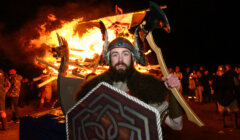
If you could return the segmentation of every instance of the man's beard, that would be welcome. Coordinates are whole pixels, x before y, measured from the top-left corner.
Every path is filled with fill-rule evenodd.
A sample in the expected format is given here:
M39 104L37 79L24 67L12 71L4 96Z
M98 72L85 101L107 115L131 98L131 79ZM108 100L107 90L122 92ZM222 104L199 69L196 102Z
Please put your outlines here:
M133 64L132 60L129 66L126 66L128 65L122 62L119 62L113 66L111 64L110 66L110 70L109 68L110 75L113 81L117 82L121 81L123 82L127 80L132 74L134 70ZM118 69L115 68L119 65L123 65L127 68L125 70L123 69L116 70Z

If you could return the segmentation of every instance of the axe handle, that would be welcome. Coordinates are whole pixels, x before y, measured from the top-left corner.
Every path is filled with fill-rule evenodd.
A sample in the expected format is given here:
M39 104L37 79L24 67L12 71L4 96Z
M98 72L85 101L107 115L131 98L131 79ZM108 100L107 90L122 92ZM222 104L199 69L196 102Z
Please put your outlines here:
M172 88L170 89L176 99L182 107L186 113L188 120L192 121L193 122L199 126L199 127L204 126L204 124L194 112L187 103L184 99L183 97L176 88ZM146 37L147 40L150 46L156 54L158 62L160 66L162 72L164 76L167 76L169 73L167 67L163 58L162 52L160 48L155 44L152 34L151 30Z

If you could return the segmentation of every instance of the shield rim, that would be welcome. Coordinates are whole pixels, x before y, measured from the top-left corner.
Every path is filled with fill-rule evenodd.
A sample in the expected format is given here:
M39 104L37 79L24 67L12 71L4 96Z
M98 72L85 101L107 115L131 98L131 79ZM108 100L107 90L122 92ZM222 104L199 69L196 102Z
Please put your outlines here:
M101 86L102 86L102 85L107 87L111 89L120 94L121 94L130 100L131 100L138 103L138 104L147 109L155 113L156 116L157 128L159 140L162 140L162 132L161 128L160 115L159 111L155 108L133 96L132 96L121 90L117 88L116 88L109 84L105 82L101 82L87 94L81 99L73 106L67 111L66 116L66 126L67 140L69 140L68 125L67 126L68 122L68 114L76 107L80 104L97 89Z

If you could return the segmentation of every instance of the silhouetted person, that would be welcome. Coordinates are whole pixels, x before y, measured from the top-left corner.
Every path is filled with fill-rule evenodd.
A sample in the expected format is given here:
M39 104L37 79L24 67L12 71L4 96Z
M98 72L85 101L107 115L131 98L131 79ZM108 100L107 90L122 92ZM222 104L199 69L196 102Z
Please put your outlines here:
M30 86L31 86L28 78L24 78L22 81L21 89L19 99L19 105L20 107L24 107L24 105L29 105L30 98L31 94L30 96L31 93L29 93L30 91Z
M187 95L191 95L189 93L189 87L188 89L189 85L189 77L191 73L190 72L190 67L187 67L185 72L183 74L182 84L183 90L183 94Z
M237 129L238 125L238 120L237 113L239 110L236 93L235 91L233 79L227 75L226 71L224 66L220 65L218 68L218 70L216 73L216 77L213 82L214 93L217 101L218 107L218 111L222 114L223 124L225 128L226 126L225 118L229 113L233 113L235 116L235 126Z
M211 91L209 81L210 80L209 73L207 69L206 68L203 72L202 81L203 91L202 96L203 94L203 102L207 102L206 103L210 102L211 95Z
M196 90L195 89L196 93L195 91L196 95L196 100L198 103L202 103L203 101L203 95L202 95L204 88L203 90L202 77L203 77L201 71L197 71L197 78L195 78Z

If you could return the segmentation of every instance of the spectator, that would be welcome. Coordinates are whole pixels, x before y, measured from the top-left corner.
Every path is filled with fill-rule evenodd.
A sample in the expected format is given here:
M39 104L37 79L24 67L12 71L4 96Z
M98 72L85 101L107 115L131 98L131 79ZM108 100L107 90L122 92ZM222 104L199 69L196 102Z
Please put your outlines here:
M7 117L5 109L5 104L6 94L10 86L10 83L6 77L4 71L0 69L0 118L2 125L2 130L6 130L7 128Z
M52 82L50 82L48 83L41 88L41 92L40 96L41 98L40 103L40 107L47 106L45 107L49 107L51 106L52 94ZM47 80L48 79L48 75L51 75L50 71L46 69L43 71L43 73L42 77L44 77L40 80L43 82Z
M202 103L203 99L202 93L204 89L203 90L202 79L202 73L198 70L196 74L195 82L196 86L195 95L196 93L196 102L201 103Z
M211 95L211 91L209 82L210 78L209 76L209 72L206 68L203 72L202 81L203 91L202 95L203 93L203 102L207 103L210 102Z
M19 105L20 107L24 107L24 105L29 105L29 100L30 96L29 98L30 94L29 96L30 85L31 86L28 78L24 78L22 81L20 94L19 99Z
M189 83L190 71L190 67L187 67L185 72L183 74L182 84L183 90L183 94L187 95L191 95L189 93Z
M204 68L205 67L201 66L200 65L199 70L203 75L204 71Z
M22 76L18 74L17 73L15 69L10 69L9 72L10 76L9 74L9 80L11 84L10 88L7 94L7 97L11 98L10 99L11 106L12 112L12 120L16 122L14 123L19 123L20 115L19 116L18 106L18 102L21 88L21 84Z
M196 86L194 78L195 79L194 73L191 73L189 77L189 87L188 85L189 90L189 94L188 99L190 99L194 100L195 98L195 94Z
M174 76L178 77L178 79L180 80L181 84L182 82L183 76L181 70L180 72L180 68L181 67L177 66L175 68L174 74L173 72ZM181 94L183 90L182 88L182 83L181 85L180 89L179 90Z
M237 99L236 92L234 92L234 84L233 80L226 72L225 66L221 65L218 67L218 71L216 73L217 76L213 82L214 93L217 101L218 106L218 110L222 115L223 122L223 126L225 127L227 126L225 122L225 118L230 112L231 114L233 113L235 117L235 127L238 128L238 119L237 114L239 110Z
M180 72L180 67L178 66L175 67L175 71L174 74L173 72L174 76L178 77L180 81L184 78L183 77L181 70Z
M232 68L230 64L226 64L225 66L226 70L225 74L228 79L233 81L233 92L235 92L236 97L238 101L238 105L240 102L240 83L238 79L238 75Z
M172 74L174 72L173 68L170 67L169 70L169 74Z

